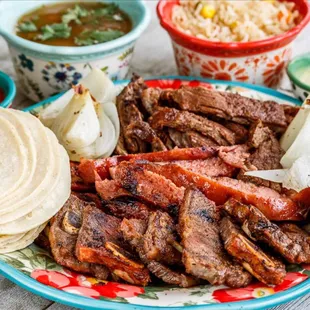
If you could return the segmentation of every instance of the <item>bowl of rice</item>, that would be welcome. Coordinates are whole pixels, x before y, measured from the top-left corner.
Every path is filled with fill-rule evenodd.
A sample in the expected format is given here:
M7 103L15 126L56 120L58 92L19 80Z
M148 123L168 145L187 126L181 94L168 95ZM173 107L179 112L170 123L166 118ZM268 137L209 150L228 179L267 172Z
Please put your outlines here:
M262 85L275 88L279 85L287 64L290 60L292 55L292 43L297 36L308 23L310 19L310 8L306 0L290 0L286 1L272 0L205 0L201 1L195 0L160 0L157 7L157 13L163 28L167 30L171 38L178 70L180 75L189 75L221 80L231 80Z

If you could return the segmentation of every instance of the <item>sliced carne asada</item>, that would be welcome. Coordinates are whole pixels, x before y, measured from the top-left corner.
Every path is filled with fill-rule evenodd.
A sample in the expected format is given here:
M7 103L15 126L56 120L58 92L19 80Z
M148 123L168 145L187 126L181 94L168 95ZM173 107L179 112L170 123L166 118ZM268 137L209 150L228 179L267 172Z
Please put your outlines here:
M279 104L273 101L262 101L250 98L244 97L238 94L213 91L203 87L198 87L194 88L188 87L181 87L181 88L172 92L169 97L170 101L172 100L182 110L209 115L215 115L220 118L242 124L249 124L254 121L260 120L265 124L275 127L286 128L288 124L285 112L285 106Z
M106 214L102 211L96 208L88 206L84 210L82 223L76 245L76 255L81 262L90 262L105 265L116 275L120 278L128 282L133 284L145 286L150 280L148 271L141 262L140 262L127 250L127 246L120 231L121 220L115 217Z
M148 123L141 121L136 121L127 126L125 130L124 129L124 134L128 151L133 154L138 153L142 153L146 152L145 145L146 143L150 145L150 150L154 152L163 151L167 150L165 145L157 135L155 131L151 127ZM143 148L140 148L142 144Z
M282 262L268 255L246 237L236 224L228 217L224 217L220 223L220 228L221 236L224 242L224 246L227 252L232 256L249 272L260 281L266 284L277 285L282 283L286 275L285 266Z
M190 161L188 160L180 161L176 161L164 163L157 163L160 164L170 164L172 163L178 165L183 168L193 172L196 173L207 176L212 177L224 176L231 177L238 171L240 171L238 169L232 166L225 163L221 158L217 157L213 157L208 159L200 160L194 160Z
M153 260L161 262L170 265L181 264L181 253L174 248L171 244L171 242L175 242L177 238L176 232L176 228L173 220L167 213L158 210L158 211L151 213L150 217L149 217L147 229L144 235L143 242L144 251L148 260Z
M130 197L132 197L132 194L128 191L123 188L120 183L114 180L110 180L106 179L104 180L96 180L95 184L97 192L100 196L103 201L103 203L106 203L112 200Z
M145 219L145 220L149 218L150 209L144 204L131 198L125 198L122 200L114 200L106 202L103 208L113 215L119 218L126 218L130 219L132 218L141 219Z
M89 204L79 199L76 196L72 195L70 197L62 208L51 221L51 224L49 232L49 239L52 255L57 263L74 271L93 275L103 280L107 279L110 273L106 266L93 264L87 262L83 262L79 261L75 254L77 240L82 221L82 215L85 209Z
M82 160L79 166L79 174L85 182L90 184L95 182L96 172L102 180L110 177L109 169L116 166L124 161L135 160L143 160L153 162L173 161L178 160L187 160L204 159L216 156L218 152L218 148L212 147L201 147L199 148L194 148L180 149L176 148L172 150L150 153L125 155L115 156L103 159L91 160L90 159L86 160L87 159Z
M234 122L229 121L225 121L221 124L230 130L235 133L236 143L237 144L242 144L247 142L248 138L249 131L248 130L245 126Z
M166 209L179 206L182 200L184 193L184 189L176 186L173 182L160 175L147 170L141 165L129 162L124 162L114 168L111 168L111 174L114 180L118 182L126 190L136 197L149 204Z
M162 280L166 283L173 285L178 285L181 287L190 287L199 284L199 280L192 277L184 273L174 271L167 267L161 263L156 261L148 260L145 253L143 245L143 236L147 229L147 221L140 220L136 219L123 219L121 226L121 230L123 234L125 240L131 244L133 248L135 248L141 259L146 265L149 270L157 277Z
M209 120L205 118L186 111L181 111L176 109L170 108L160 108L151 116L152 117L148 120L152 128L157 130L162 129L166 127L176 129L183 132L190 131L196 131L207 137L212 139L219 145L234 145L236 141L234 133L225 127L215 122Z
M199 278L207 280L213 285L225 284L231 287L243 287L249 284L251 280L250 274L244 270L240 265L233 263L225 252L220 239L219 228L219 213L214 203L206 198L199 190L188 188L185 194L184 200L180 208L179 215L179 230L181 237L181 243L183 247L183 262L187 272Z
M236 200L232 199L226 202L223 208L228 214L241 224L244 231L251 239L259 241L271 247L275 251L283 256L289 263L310 263L310 236L303 230L299 228L294 224L281 224L277 225L269 221L258 209L253 206L243 204Z
M71 180L71 189L72 191L81 192L93 192L94 190L93 184L90 184L84 183L83 179L81 178L79 174L78 169L79 164L74 162L70 162Z
M176 186L185 188L194 186L201 190L207 197L218 205L223 205L230 197L243 201L248 204L252 204L262 211L268 219L277 221L290 220L302 220L309 209L310 200L301 198L307 198L309 193L303 197L294 194L293 198L282 195L276 191L266 187L258 186L238 180L226 177L218 177L212 178L196 173L194 173L175 164L160 165L152 163L142 162L136 163L135 166L140 166L143 170L147 170L171 180Z
M250 133L250 137L248 142L255 150L248 159L248 166L252 165L258 170L266 170L281 169L282 167L280 161L285 152L281 148L279 142L274 135L274 133L260 121L258 121L251 126ZM273 188L278 191L281 191L281 184L275 183L255 177L248 176L244 175L244 171L241 171L238 178L247 182L251 182L255 184Z
M144 89L141 94L141 102L144 108L148 113L150 115L152 115L158 107L159 105L158 100L159 102L160 95L162 91L160 88L146 88L148 89Z
M178 130L172 128L168 128L168 132L171 139L177 147L181 148L202 147L216 146L218 145L214 140L199 133L195 131L190 131L182 132Z

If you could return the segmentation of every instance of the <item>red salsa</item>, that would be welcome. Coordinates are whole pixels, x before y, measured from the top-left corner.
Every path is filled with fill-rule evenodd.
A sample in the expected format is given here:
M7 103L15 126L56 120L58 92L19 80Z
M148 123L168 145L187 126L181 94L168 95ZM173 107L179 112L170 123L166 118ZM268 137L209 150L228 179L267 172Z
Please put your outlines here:
M0 103L4 101L5 97L6 97L5 94L4 90L0 88Z

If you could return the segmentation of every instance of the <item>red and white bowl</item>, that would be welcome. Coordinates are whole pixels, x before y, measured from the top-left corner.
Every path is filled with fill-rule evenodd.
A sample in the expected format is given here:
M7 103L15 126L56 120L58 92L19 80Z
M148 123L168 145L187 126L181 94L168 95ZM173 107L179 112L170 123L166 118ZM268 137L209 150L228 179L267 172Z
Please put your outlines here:
M184 33L176 28L172 21L172 10L174 6L179 5L179 0L160 0L157 7L157 13L163 28L167 30L171 38L176 61L180 75L197 76L220 80L230 80L263 85L276 88L285 72L286 66L292 55L292 42L308 23L310 19L310 6L306 0L289 0L296 3L296 8L300 14L298 25L285 33L264 40L249 42L233 42L229 43L219 42L215 42L195 37Z

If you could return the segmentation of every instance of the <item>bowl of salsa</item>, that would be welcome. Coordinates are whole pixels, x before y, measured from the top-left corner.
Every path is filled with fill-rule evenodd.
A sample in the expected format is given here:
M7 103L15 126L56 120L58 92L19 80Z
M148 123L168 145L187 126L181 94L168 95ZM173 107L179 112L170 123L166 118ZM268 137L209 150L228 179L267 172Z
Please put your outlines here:
M6 74L4 72L0 71L0 107L6 108L10 106L11 105L14 98L15 98L16 92L16 87L14 82L12 78Z
M0 33L8 43L16 72L25 94L34 101L39 101L51 95L68 89L89 73L92 68L97 67L103 71L114 80L123 79L127 73L134 48L135 42L146 28L150 20L150 13L142 0L123 1L119 0L111 1L72 1L66 2L45 0L40 2L32 1L23 1L18 3L11 1L0 2Z

